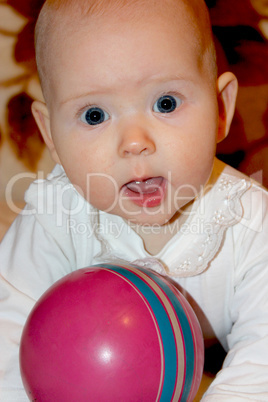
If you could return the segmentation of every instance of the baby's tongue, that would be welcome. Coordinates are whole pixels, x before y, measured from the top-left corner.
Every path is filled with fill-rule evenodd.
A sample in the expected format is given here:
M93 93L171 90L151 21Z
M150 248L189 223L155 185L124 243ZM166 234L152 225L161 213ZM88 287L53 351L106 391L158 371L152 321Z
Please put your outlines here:
M150 178L146 180L142 181L133 181L127 184L126 187L130 190L137 193L141 194L148 194L156 192L160 187L162 183L163 179L162 177L153 177L155 178Z

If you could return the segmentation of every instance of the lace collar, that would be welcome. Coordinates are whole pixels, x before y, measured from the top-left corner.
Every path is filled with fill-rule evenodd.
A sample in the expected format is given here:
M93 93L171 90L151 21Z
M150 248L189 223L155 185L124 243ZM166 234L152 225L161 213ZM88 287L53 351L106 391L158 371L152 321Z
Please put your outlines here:
M193 213L181 226L178 232L174 236L158 254L153 257L144 250L141 239L134 231L123 239L120 245L121 251L116 247L111 246L109 239L105 239L105 236L99 234L98 237L102 245L102 251L97 257L102 261L118 261L127 260L122 249L124 249L124 242L129 245L132 240L128 237L133 235L133 252L128 254L128 262L130 257L136 264L153 269L159 273L175 277L186 277L198 275L207 269L209 263L217 253L223 241L225 231L230 227L240 222L243 216L243 208L241 202L241 197L251 185L250 181L246 180L245 176L219 161L216 160L213 173L203 193L196 199Z
M224 173L222 173L214 183L210 190L205 194L199 198L197 207L194 215L190 222L186 221L177 236L183 235L184 239L180 244L182 251L178 254L178 244L168 256L168 252L165 248L159 257L164 259L165 271L170 275L176 277L185 277L197 275L206 270L210 261L212 260L218 251L223 241L225 231L230 227L240 222L243 216L243 208L241 202L241 197L251 185L245 178Z

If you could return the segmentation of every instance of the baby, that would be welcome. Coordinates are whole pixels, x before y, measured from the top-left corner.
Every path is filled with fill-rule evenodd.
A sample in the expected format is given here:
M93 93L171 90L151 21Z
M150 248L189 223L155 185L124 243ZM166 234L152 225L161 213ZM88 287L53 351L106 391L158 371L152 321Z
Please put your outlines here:
M21 331L31 308L44 291L58 279L76 269L106 261L125 260L149 267L171 278L190 301L200 320L207 346L219 341L227 353L223 366L202 399L208 401L268 401L268 196L266 191L232 168L215 159L216 144L228 134L235 107L237 80L229 71L217 77L215 53L207 9L202 0L47 0L40 14L36 29L36 57L45 102L35 101L32 107L33 114L56 165L46 180L36 180L25 194L26 206L6 235L0 247L1 265L0 300L1 339L0 348L1 402L27 400L19 374L18 354Z

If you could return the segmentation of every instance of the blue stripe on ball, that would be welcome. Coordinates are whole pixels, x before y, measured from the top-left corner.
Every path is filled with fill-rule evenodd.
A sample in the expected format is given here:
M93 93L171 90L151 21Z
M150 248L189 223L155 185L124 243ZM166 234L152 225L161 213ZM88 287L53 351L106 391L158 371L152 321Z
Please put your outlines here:
M192 339L192 331L187 317L184 310L176 296L167 284L163 281L156 275L152 272L142 268L138 268L141 270L154 280L163 290L171 301L178 317L180 325L182 329L182 335L184 339L186 359L185 369L186 371L185 378L185 382L181 399L183 401L187 401L191 388L194 372L195 356L194 345Z
M177 375L177 360L176 345L173 330L167 314L162 304L150 286L141 278L125 267L123 268L109 264L98 264L97 266L109 269L115 271L133 283L146 299L152 309L159 327L163 345L165 363L163 385L160 402L171 401L176 383ZM149 273L145 270L140 270L147 274ZM155 276L151 278L155 280Z

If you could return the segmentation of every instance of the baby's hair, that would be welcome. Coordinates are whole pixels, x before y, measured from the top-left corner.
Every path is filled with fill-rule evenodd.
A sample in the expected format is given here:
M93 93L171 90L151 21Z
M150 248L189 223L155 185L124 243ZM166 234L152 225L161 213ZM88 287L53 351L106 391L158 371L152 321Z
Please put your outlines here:
M155 9L164 14L166 6L179 7L183 3L189 14L189 22L194 33L192 40L198 46L202 49L200 59L205 69L208 70L211 77L211 82L215 82L217 77L216 54L212 34L208 10L203 0L160 0L120 0L46 0L42 8L38 18L35 30L35 39L36 59L37 67L44 95L46 99L47 85L47 78L49 74L50 59L56 57L57 45L58 36L55 32L59 25L61 20L64 21L65 27L70 27L74 31L80 28L84 20L94 16L102 16L111 14L118 15L118 19L127 18L131 18L135 19L144 16L146 10L149 18L151 14L150 10ZM54 48L54 53L50 51L52 43L57 44ZM176 19L176 12L174 16Z

